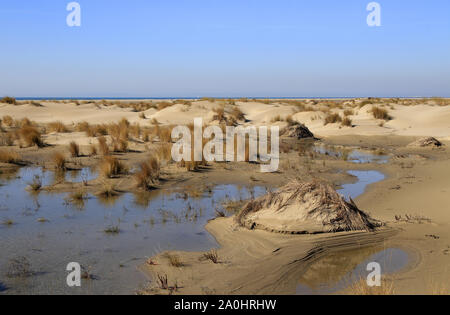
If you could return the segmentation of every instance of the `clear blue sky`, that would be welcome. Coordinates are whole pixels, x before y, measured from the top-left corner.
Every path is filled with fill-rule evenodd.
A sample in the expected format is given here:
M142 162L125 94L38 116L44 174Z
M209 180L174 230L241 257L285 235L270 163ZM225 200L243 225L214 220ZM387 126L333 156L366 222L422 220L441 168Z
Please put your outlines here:
M298 96L450 96L450 0L378 0L382 8L382 27L370 28L366 23L368 0L107 0L79 0L82 10L82 25L78 28L69 28L66 24L68 0L0 0L0 36L2 43L0 50L0 95L50 97L145 97L250 96L265 97Z

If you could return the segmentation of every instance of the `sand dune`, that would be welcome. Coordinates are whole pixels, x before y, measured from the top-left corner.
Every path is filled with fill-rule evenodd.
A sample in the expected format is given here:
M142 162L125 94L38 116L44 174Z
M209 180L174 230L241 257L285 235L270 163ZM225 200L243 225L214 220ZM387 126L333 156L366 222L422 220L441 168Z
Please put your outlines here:
M304 124L317 136L322 137L345 135L391 135L414 136L433 136L443 140L450 140L450 106L417 105L411 106L395 105L391 104L392 108L386 107L392 119L385 122L375 119L370 112L373 105L366 105L361 108L353 107L354 115L349 116L352 121L353 127L343 127L338 123L324 125L325 114L318 105L316 111L298 111L295 106L279 103L266 104L259 102L236 102L236 106L243 112L251 125L270 125L274 124L284 126L286 117L291 116L295 120ZM45 106L37 107L29 104L16 106L3 104L0 105L0 116L9 115L18 120L27 117L39 123L48 123L54 121L60 121L69 125L84 121L94 124L115 122L125 117L132 123L139 123L144 126L154 119L163 124L191 124L195 117L202 117L206 123L212 121L215 109L221 106L221 101L212 102L208 101L198 101L188 105L177 104L165 108L159 111L153 108L144 112L146 119L139 118L140 114L131 108L122 108L118 106L105 106L93 103L78 106L74 103L41 102ZM331 109L331 112L338 113L343 117L343 109ZM279 116L282 120L275 119Z

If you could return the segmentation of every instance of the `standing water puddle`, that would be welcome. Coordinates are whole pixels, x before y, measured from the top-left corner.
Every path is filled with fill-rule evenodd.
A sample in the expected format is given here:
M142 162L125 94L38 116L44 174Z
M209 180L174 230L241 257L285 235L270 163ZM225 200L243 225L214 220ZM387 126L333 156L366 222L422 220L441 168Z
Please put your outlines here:
M44 172L40 169L22 168L17 175L7 180L0 180L0 292L10 294L131 294L145 281L137 267L145 262L146 258L164 250L176 250L205 251L218 245L204 227L208 220L214 217L216 209L222 209L222 202L228 199L243 200L262 195L267 191L264 187L247 188L234 185L221 185L202 192L189 195L181 191L157 191L147 194L125 194L115 199L104 200L91 196L81 204L73 205L67 201L67 194L41 192L37 195L26 191L26 187L38 174L46 186L59 178L52 172ZM84 266L95 276L95 280L83 281L81 288L69 288L66 284L67 264L71 262L77 262ZM66 178L78 182L95 178L95 174L86 169L76 174L66 174ZM26 269L34 274L29 277L8 277L9 273L15 271L19 268ZM108 227L119 227L120 233L104 233ZM21 262L19 265L10 263L12 259Z
M342 185L342 188L337 191L346 198L350 198L354 199L363 194L365 191L368 185L384 180L385 178L384 174L378 171L371 170L369 171L364 171L355 170L351 171L348 171L348 174L352 175L358 178L358 180L356 183L346 184Z
M328 255L313 264L306 272L299 281L296 293L300 295L313 295L315 294L322 295L335 293L362 279L366 279L370 271L366 271L368 263L375 262L380 263L382 275L388 275L399 271L406 267L409 261L409 256L405 251L395 248L389 248L381 251L380 248L369 247L350 251L345 251Z
M314 152L321 154L330 156L334 157L338 159L342 159L353 163L360 164L373 163L382 164L386 164L389 160L389 156L384 154L375 154L371 151L369 151L358 149L349 149L345 148L339 149L333 146L326 145L320 144L322 145L315 145L313 148Z
M395 248L391 248L382 250L378 247L369 247L348 251L344 251L330 254L314 263L306 272L298 282L296 293L300 295L311 295L316 294L320 295L331 294L343 289L361 279L365 279L369 273L366 269L368 264L372 262L378 262L382 269L384 275L397 272L407 266L409 259L408 255L405 251ZM368 185L384 180L385 176L381 172L375 171L358 171L355 170L347 172L359 179L356 183L342 185L338 192L346 198L356 198L364 193Z

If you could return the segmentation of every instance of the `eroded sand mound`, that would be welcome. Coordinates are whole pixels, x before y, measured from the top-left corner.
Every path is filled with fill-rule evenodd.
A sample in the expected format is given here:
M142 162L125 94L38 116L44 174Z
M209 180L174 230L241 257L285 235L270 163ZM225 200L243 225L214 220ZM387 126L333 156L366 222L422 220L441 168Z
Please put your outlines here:
M424 137L426 138L422 138L410 144L409 145L409 146L420 147L440 147L443 145L440 141L435 138L431 137Z
M241 225L251 229L262 229L274 232L293 234L311 234L333 232L362 230L371 231L382 224L371 218L357 207L351 199L349 203L328 184L320 181L304 182L294 181L274 192L270 193L246 204L236 217L237 222Z
M314 138L313 134L305 125L301 124L295 124L297 125L290 126L285 129L283 133L283 136L295 138L300 139L310 138Z

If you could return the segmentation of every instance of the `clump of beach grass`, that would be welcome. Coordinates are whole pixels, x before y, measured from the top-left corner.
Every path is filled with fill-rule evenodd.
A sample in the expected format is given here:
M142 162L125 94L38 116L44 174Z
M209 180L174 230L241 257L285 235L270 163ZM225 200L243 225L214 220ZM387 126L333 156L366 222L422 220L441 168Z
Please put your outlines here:
M38 129L32 126L26 125L24 126L23 126L18 130L18 134L21 142L23 144L27 147L36 146L40 148L44 146L44 142L42 141L41 134Z
M54 152L52 156L52 160L56 170L62 171L66 170L66 159L64 154L60 152Z
M350 286L349 293L351 295L394 295L395 291L394 286L392 282L387 283L387 282L388 281L384 280L381 286L377 286L373 287L368 286L367 281L366 279L361 278L361 279Z
M2 117L2 124L6 126L7 127L12 127L14 124L14 120L11 116L7 115L6 115Z
M373 106L371 110L370 111L375 119L378 119L387 121L392 119L387 110L376 106Z
M179 268L183 266L184 266L183 262L182 262L180 257L177 255L168 253L165 255L169 262L170 266Z
M12 164L16 164L20 162L21 159L19 153L11 151L4 150L0 149L0 162Z
M341 123L342 121L342 119L340 115L336 113L330 113L325 117L324 121L324 125L326 125L334 123Z
M201 260L208 260L214 263L215 264L217 264L219 261L218 253L216 249L213 249L205 253L201 256Z
M108 147L106 138L103 136L102 136L98 138L98 142L100 153L104 156L105 156L109 155L110 151L109 152L109 147Z
M146 190L150 190L156 188L159 182L160 176L160 169L161 169L159 160L156 157L152 156L147 161L140 164L140 168L138 172L136 172L134 176L137 183L137 187Z
M128 170L126 166L120 161L116 158L112 156L105 156L101 162L100 166L100 170L101 174L105 177L110 178L123 174L127 173Z
M69 132L68 131L68 128L60 121L56 121L48 124L47 126L50 132L65 133Z
M348 117L346 117L342 120L341 125L341 126L346 127L351 127L353 126L352 124L352 120Z
M79 157L80 155L80 150L79 146L76 142L72 141L69 145L69 151L72 157Z

